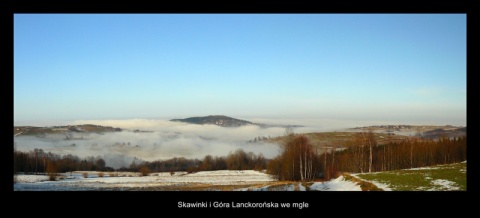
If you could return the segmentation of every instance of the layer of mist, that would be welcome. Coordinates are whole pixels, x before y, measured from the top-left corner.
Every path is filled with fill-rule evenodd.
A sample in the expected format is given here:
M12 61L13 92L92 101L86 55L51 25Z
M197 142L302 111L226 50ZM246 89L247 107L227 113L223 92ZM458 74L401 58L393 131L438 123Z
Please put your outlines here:
M70 133L68 141L65 133L49 134L41 137L35 136L21 136L14 137L16 149L23 151L29 151L35 148L43 149L44 151L62 155L71 154L83 158L88 156L101 157L105 160L107 165L115 168L128 167L135 158L148 161L169 159L175 157L195 158L202 159L205 155L220 156L225 156L237 149L241 148L247 152L261 153L267 158L272 158L279 154L279 145L260 141L252 143L247 142L257 137L274 137L284 135L286 129L282 127L263 128L256 126L246 126L229 128L212 125L200 125L154 119L150 120L144 119L128 119L126 120L82 120L58 123L59 124L49 123L53 125L70 125L91 124L123 128L123 132L97 133ZM249 118L248 121L273 125L303 125L292 130L296 133L335 131L343 131L349 128L361 126L397 124L399 123L372 121L350 121L319 119L304 119L278 120L255 118Z
M255 126L247 126L232 128L228 128L211 125L198 125L159 120L151 120L134 119L130 120L88 120L71 122L70 125L89 124L117 127L125 130L121 132L93 133L69 133L69 140L66 133L48 134L41 136L21 136L14 137L16 149L23 151L29 151L35 148L43 149L44 151L62 155L71 154L83 158L88 156L101 157L105 160L107 165L115 168L128 167L135 158L148 161L169 159L175 157L195 158L202 159L205 155L224 156L237 149L241 148L247 152L252 152L256 154L262 153L267 158L271 158L277 155L279 150L278 145L270 143L259 142L249 143L248 141L258 137L273 137L283 135L286 129L280 127L266 128Z

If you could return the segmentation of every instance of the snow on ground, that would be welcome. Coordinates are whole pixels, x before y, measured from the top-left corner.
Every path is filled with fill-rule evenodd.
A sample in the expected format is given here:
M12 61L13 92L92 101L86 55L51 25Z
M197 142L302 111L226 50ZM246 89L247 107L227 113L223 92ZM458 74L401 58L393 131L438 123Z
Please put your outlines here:
M33 183L47 181L49 180L49 177L45 175L17 175L17 182L20 183Z
M427 170L438 169L438 168L437 166L433 166L431 167L421 167L417 168L403 169L406 170L414 171L417 170Z
M83 172L79 171L59 174L57 181L48 181L48 176L42 175L18 175L17 180L18 182L14 184L14 191L74 191L97 190L151 190L151 188L156 190L168 187L174 189L193 185L246 185L247 187L235 189L233 191L295 191L296 189L300 191L306 191L307 187L303 186L301 182L283 183L284 184L273 183L259 187L254 186L276 181L267 174L252 170L234 171L236 170L220 170L218 171L205 171L189 174L185 172L176 172L172 175L169 173L153 173L148 176L142 176L138 173L129 172L105 173L103 177L98 176L98 172ZM354 183L346 180L342 177L325 182L316 182L309 186L310 190L325 191L361 191L360 187ZM87 178L84 178L84 173L88 173Z
M290 185L271 186L270 185L261 187L259 188L254 188L250 190L254 191L294 191L295 189L295 185L293 184L288 184Z
M441 186L443 189L450 190L459 190L460 188L456 186L456 183L451 181L440 179L435 180L431 181L431 183L437 186ZM437 188L431 188L433 189L429 189L429 191L436 191L439 189Z
M339 177L326 182L316 182L312 185L310 186L310 190L325 191L361 191L361 187L356 184L356 183L349 181L345 181L344 176Z
M262 182L275 181L267 174L252 170L235 171L233 170L220 170L216 171L205 171L199 172L192 174L187 174L182 177L188 181L200 182L201 183L210 184L233 185L244 182ZM169 181L170 177L166 176L165 181Z
M372 183L373 184L379 188L384 190L385 191L392 191L392 190L389 185L389 184L382 183L375 180L368 180L368 182ZM352 173L350 175L358 179L365 181L367 181L363 179L358 176L361 173ZM375 172L373 173L367 173L370 174L377 174L382 172Z
M268 174L263 173L252 170L237 171L223 170L218 171L207 171L188 174L185 172L176 172L173 176L168 173L153 173L149 176L142 177L137 173L127 173L119 172L118 176L110 177L109 173L105 173L104 177L99 177L97 172L88 172L88 178L83 178L83 172L64 173L59 175L59 180L55 181L48 181L48 176L30 175L19 175L18 182L14 184L14 190L25 190L29 191L42 190L123 190L131 188L143 188L169 186L184 186L190 184L230 185L246 184L250 184L274 181Z
M372 181L368 180L370 181L367 181L373 184L379 188L384 190L385 191L392 191L392 190L389 186L388 184L378 182L374 180Z
M385 191L392 191L392 188L387 184L379 182L375 180L369 180L367 181L373 184L379 188L383 189ZM362 173L351 173L350 175L358 179L362 180L366 181L358 176L358 175ZM372 173L367 173L369 174L373 174L382 173L380 172L376 172Z
M421 173L425 177L423 178L432 184L434 188L421 186L414 189L417 190L436 191L445 190L461 190L457 183L451 181L440 179L433 180L433 179L429 173ZM457 167L451 166L453 164L444 164L442 165L437 165L428 167L424 167L405 169L403 169L407 171L428 170L452 169L454 169ZM362 180L367 181L386 191L393 191L389 184L379 182L375 180L366 180L359 177L358 175L363 174L361 173L349 174L358 179ZM396 173L391 171L386 171L391 175L403 175L399 172ZM363 173L366 174L373 174L384 173L382 172L376 172L372 173ZM466 173L466 169L460 169L460 172ZM397 188L393 185L392 186L393 188ZM464 161L460 163L467 163Z
M299 191L306 191L306 189L301 183L301 182L298 183Z

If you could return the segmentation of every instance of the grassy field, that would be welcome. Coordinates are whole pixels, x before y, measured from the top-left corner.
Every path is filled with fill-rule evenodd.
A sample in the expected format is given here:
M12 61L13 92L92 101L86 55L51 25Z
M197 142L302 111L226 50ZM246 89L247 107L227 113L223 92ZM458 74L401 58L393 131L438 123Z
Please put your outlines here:
M430 167L411 169L374 173L354 174L354 176L363 180L375 183L380 183L386 185L390 189L394 191L452 191L450 190L466 191L466 173L467 169L466 162L461 163L441 165Z

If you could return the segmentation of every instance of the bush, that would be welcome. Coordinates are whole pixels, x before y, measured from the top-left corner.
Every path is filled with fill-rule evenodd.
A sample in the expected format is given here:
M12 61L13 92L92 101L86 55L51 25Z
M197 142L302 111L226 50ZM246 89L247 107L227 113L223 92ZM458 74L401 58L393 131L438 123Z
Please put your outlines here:
M104 177L104 173L103 172L99 172L98 175L98 177Z
M88 174L89 173L86 172L82 173L82 174L84 178L88 178Z
M57 168L55 162L51 161L49 161L47 165L47 170L46 168L47 174L48 176L50 181L55 181L58 175L57 174Z
M196 167L189 167L188 169L187 167L187 172L188 174L198 172L198 168Z
M112 177L116 177L117 175L117 173L114 173L113 172L109 173L109 176Z
M172 176L176 173L173 171L171 171L170 174Z
M142 177L143 176L147 176L149 175L151 171L150 170L147 166L144 166L140 168L139 171Z

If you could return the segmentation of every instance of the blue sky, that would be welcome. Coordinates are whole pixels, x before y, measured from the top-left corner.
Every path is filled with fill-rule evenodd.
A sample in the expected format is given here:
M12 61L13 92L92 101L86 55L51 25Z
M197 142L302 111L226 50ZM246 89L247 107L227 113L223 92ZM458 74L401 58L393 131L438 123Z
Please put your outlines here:
M14 121L51 120L161 118L179 118L219 114L240 118L337 119L371 120L411 123L466 125L466 16L462 14L14 14Z

